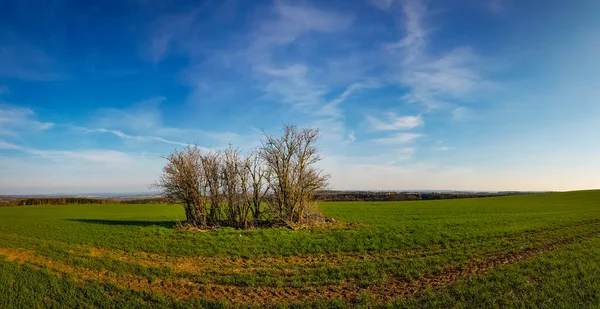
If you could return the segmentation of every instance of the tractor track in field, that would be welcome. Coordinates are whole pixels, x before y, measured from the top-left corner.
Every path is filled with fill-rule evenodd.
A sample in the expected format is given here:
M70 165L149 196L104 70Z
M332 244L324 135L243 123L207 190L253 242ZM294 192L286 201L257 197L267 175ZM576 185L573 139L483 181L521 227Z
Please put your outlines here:
M118 261L150 268L167 268L172 270L176 273L204 274L209 273L217 274L226 272L230 273L251 272L276 269L287 271L295 267L311 268L317 266L339 265L351 262L363 262L400 261L410 258L430 257L442 254L453 249L445 248L440 245L431 245L426 247L404 250L392 250L358 253L346 252L300 256L290 256L247 258L209 257L196 257L176 256L138 251L130 252L122 250L93 247L83 247L79 248L86 255L98 258L118 260ZM572 229L584 225L600 225L600 220L596 219L577 222L572 224L556 228L544 228L507 236L497 236L493 238L502 238L509 241L513 247L529 244L532 239L547 240L546 232ZM460 250L466 247L458 247L454 250ZM479 245L475 243L471 247Z
M546 241L537 247L521 249L517 248L514 252L506 252L483 255L462 265L450 265L440 272L425 275L413 280L391 276L381 283L365 286L354 280L345 280L341 284L303 288L285 287L242 287L209 283L204 285L185 278L176 277L161 279L150 279L130 274L124 274L107 271L97 271L82 267L60 263L49 258L37 255L34 252L16 249L0 248L0 256L5 256L6 260L22 264L27 263L40 266L59 275L70 274L78 281L95 280L122 288L153 293L180 300L199 298L211 301L227 301L233 304L262 305L282 303L311 302L318 300L337 299L352 302L365 294L382 303L416 294L428 288L439 288L450 285L460 279L467 279L473 275L485 273L502 265L512 264L580 241L598 236L600 232L594 231L562 239ZM414 253L424 255L427 251ZM266 264L271 260L265 260Z

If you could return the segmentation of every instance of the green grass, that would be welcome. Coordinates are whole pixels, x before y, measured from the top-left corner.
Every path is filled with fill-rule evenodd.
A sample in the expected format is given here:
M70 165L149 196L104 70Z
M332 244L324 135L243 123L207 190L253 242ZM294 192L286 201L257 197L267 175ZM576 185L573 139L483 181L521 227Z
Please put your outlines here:
M595 235L600 235L600 190L489 198L404 202L330 202L319 205L325 214L340 221L358 223L357 227L333 230L320 229L293 231L285 228L242 231L226 228L213 232L192 233L172 229L175 221L185 218L181 207L162 205L86 205L7 207L0 208L0 248L28 250L57 262L100 272L107 271L151 280L181 278L200 284L216 284L240 287L292 288L337 285L350 280L361 286L377 284L393 277L405 280L415 280L425 275L434 276L445 269L458 267L486 256L538 248L549 242L585 235L592 238L512 265L508 265L468 281L460 281L448 288L431 290L392 305L408 307L468 307L472 304L488 307L544 307L543 298L554 293L560 307L587 307L600 305L599 285L592 283L592 274L598 277L598 267L584 265L589 258L600 251L600 243ZM0 262L0 282L28 282L9 286L0 284L0 307L5 308L58 306L63 307L131 307L218 306L222 304L193 300L179 301L91 281L77 283L69 279L60 279L53 273L31 266L19 266L12 262ZM275 258L277 262L232 270L216 268L201 272L176 271L166 266L143 265L126 260L88 255L90 247L129 252L134 256L140 251L159 254L173 260L186 257L243 258L253 260L260 258ZM283 263L281 257L310 256L318 254L334 254L343 258L334 262L326 260L305 263ZM371 303L366 296L351 303L327 302L313 304L327 307ZM34 295L51 293L54 303ZM417 249L423 249L426 254L411 254Z
M457 282L451 288L439 291L429 291L417 298L413 298L393 304L394 307L403 308L471 308L475 307L484 308L596 308L600 307L600 253L600 241L596 238L554 252L543 254L535 258L518 264L500 268L484 276L478 276L470 280Z

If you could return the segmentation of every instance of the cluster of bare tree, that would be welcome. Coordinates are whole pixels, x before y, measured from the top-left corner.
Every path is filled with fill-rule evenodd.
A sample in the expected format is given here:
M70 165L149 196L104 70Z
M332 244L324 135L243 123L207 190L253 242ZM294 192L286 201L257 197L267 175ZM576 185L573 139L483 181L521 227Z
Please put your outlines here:
M196 145L191 145L166 157L168 161L154 187L159 188L164 196L169 202L184 205L187 224L196 227L203 227L224 225L243 228L266 224L299 223L323 219L316 206L314 199L315 192L326 188L328 176L314 166L321 159L317 145L319 134L317 129L305 128L299 129L292 125L284 125L284 135L277 137L265 134L265 138L259 148L244 157L238 149L231 146L223 151L203 151Z

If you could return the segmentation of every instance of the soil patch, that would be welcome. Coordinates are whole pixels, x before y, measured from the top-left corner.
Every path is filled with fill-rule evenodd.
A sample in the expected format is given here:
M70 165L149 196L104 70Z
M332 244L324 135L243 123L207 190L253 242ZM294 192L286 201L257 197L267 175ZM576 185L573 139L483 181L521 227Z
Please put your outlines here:
M122 288L138 291L146 291L177 299L187 299L198 298L214 301L227 301L234 304L263 305L282 303L309 302L321 299L339 299L344 301L351 302L365 295L371 295L373 299L382 303L415 294L429 288L437 288L447 286L459 279L466 279L475 274L482 274L503 265L510 264L533 257L539 254L589 238L596 237L599 232L595 232L559 240L549 241L538 247L520 250L510 253L490 254L479 258L461 266L455 266L449 267L437 274L426 275L414 280L407 280L397 277L392 277L379 284L368 286L362 286L353 280L346 280L342 284L317 287L296 288L242 287L213 284L200 284L184 278L149 279L129 274L121 274L105 271L96 271L85 268L63 264L44 257L38 256L32 252L15 249L0 248L0 255L5 256L7 260L22 264L26 262L44 267L60 275L66 273L73 275L78 280L94 280L115 285ZM104 256L104 252L97 249L90 255ZM268 259L261 262L267 263ZM293 263L293 258L289 261Z

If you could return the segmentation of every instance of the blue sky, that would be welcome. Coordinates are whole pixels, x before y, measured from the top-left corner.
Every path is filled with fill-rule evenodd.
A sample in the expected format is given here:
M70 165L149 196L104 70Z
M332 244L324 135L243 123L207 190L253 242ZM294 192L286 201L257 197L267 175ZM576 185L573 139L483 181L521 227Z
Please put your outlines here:
M144 192L157 177L164 162L160 156L193 141L206 148L224 148L230 143L249 150L260 144L261 132L278 133L283 122L321 128L324 160L319 165L332 175L332 189L566 190L600 188L600 18L600 2L594 0L556 1L464 0L460 1L378 0L350 1L178 1L152 0L92 1L1 1L0 5L0 194L19 193Z

